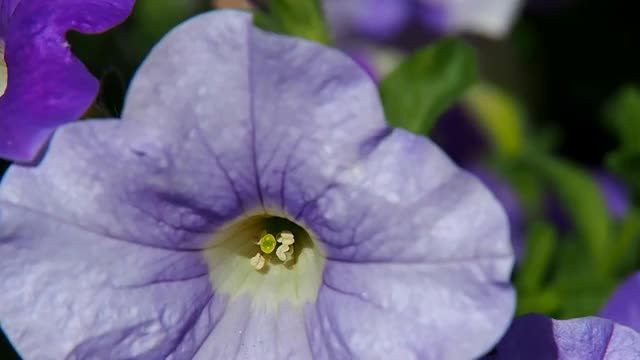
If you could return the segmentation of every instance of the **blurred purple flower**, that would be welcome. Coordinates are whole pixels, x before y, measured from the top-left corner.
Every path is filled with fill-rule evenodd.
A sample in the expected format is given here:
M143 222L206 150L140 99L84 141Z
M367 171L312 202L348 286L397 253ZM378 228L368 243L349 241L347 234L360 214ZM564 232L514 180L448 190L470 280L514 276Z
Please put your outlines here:
M176 29L156 47L132 83L121 120L89 121L67 125L57 132L42 163L37 168L14 165L4 177L0 194L1 319L3 328L25 358L182 359L271 359L422 358L474 358L489 350L507 328L514 309L514 293L509 281L513 259L503 210L476 178L459 169L430 140L387 126L374 82L341 52L310 42L253 29L250 15L235 11L222 11L199 16ZM291 263L279 261L287 229L294 240ZM279 234L280 248L275 242L262 232Z
M64 35L71 30L83 33L97 33L105 31L123 21L131 12L135 0L0 0L0 55L4 53L4 59L0 58L0 157L18 161L30 161L35 157L56 127L64 123L78 119L92 103L98 91L99 83L73 55Z
M628 214L630 207L630 190L626 185L609 173L601 170L595 173L594 177L599 186L602 193L606 201L608 209L613 218L618 219L622 219Z
M432 132L434 139L452 159L462 166L470 166L479 162L486 158L493 148L492 140L488 136L473 113L461 105L455 105L440 117Z
M497 360L538 360L542 359L619 360L636 359L640 358L640 335L632 329L603 318L591 317L563 320L557 320L538 314L529 314L516 319L507 333L498 345L496 354L493 358Z
M366 36L376 40L388 41L395 38L404 32L416 32L408 30L415 24L432 33L438 34L447 33L470 32L494 38L499 38L506 35L521 5L522 0L488 0L479 2L474 0L324 0L323 4L327 17L339 40L347 39L356 36Z
M640 273L636 273L628 278L623 284L618 287L601 312L600 316L617 322L623 325L628 326L640 332Z

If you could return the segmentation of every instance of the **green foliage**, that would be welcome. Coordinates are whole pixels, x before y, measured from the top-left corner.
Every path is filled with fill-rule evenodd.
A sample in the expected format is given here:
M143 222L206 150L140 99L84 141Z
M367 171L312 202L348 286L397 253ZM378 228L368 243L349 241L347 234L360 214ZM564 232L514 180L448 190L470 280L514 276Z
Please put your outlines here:
M534 151L528 151L525 161L546 180L567 210L575 226L576 234L588 251L589 258L596 274L604 276L610 273L612 264L608 255L612 243L610 231L611 225L610 217L605 200L593 178L586 172L568 162Z
M299 37L326 44L330 43L331 39L319 0L271 0L263 2L264 7L255 11L254 18L255 25L262 29L273 32Z
M605 113L605 119L608 125L618 137L619 141L619 148L608 155L607 160L608 167L615 173L620 176L632 187L636 199L640 198L640 89L633 87L628 87L621 90L610 102L606 108Z
M557 239L557 235L554 228L549 223L543 222L539 222L531 225L527 238L525 256L519 268L518 277L516 283L519 291L524 294L535 292L542 288L545 277L547 276L554 253Z
M628 87L621 90L608 105L605 112L605 118L608 124L617 135L619 139L621 147L625 149L640 152L640 89L633 87Z
M415 133L426 134L431 130L440 115L455 103L468 88L475 82L477 70L475 50L459 39L448 38L437 42L412 54L384 79L380 85L380 91L387 119L393 126L405 128Z
M558 247L557 266L554 272L555 276L553 284L547 289L558 301L556 309L550 315L560 318L571 318L596 315L605 303L617 284L616 278L609 276L603 276L593 264L591 250L582 243L579 238L565 238L560 242ZM602 254L606 257L610 254Z
M619 224L615 245L611 253L612 260L615 260L617 264L616 270L619 277L624 278L630 273L635 272L640 265L640 209L635 208L629 211L627 215Z

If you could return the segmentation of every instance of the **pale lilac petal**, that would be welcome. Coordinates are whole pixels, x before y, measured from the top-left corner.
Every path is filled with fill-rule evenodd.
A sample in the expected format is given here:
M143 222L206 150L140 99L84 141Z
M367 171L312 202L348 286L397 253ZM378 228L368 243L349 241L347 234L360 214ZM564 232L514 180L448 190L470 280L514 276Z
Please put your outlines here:
M205 153L209 161L227 169L228 181L236 185L242 207L248 211L257 208L273 208L283 210L294 216L331 186L338 175L365 156L390 129L386 123L375 85L361 68L340 51L328 49L312 42L265 33L250 26L251 18L238 16L221 16L213 27L205 15L190 22L191 31L174 32L157 47L132 84L123 115L131 130L144 128L146 132L134 131L146 141L165 144L171 158L189 158L194 151L190 144L205 142L209 149ZM191 170L194 164L175 164ZM198 32L206 35L195 39L192 34ZM187 56L190 66L185 68Z
M508 325L515 304L509 280L513 259L505 213L478 180L459 169L427 139L387 127L374 82L344 54L311 42L255 30L250 15L235 11L220 11L194 18L174 31L155 48L132 83L121 121L89 121L65 126L57 132L42 163L36 168L13 166L5 176L0 191L0 212L19 207L26 215L8 218L0 238L2 256L21 260L17 247L47 242L40 252L25 252L38 267L53 263L60 286L23 278L35 275L29 271L15 275L16 282L4 289L14 297L32 287L60 292L70 302L46 310L54 314L84 301L97 291L107 291L96 305L114 306L101 328L84 319L70 338L37 327L49 314L30 321L19 318L32 307L11 301L12 314L0 313L3 325L20 351L37 353L49 341L60 341L55 358L63 358L71 351L108 358L253 359L307 358L310 353L318 359L367 358L384 353L403 358L433 356L474 358L491 349ZM202 275L203 248L223 224L254 211L285 213L314 233L328 260L318 298L299 308L279 302L276 313L252 307L246 294L219 295L212 287L222 286ZM127 301L112 292L111 284L156 284L135 289L129 301L146 306L129 317L118 313L131 311ZM161 323L161 335L146 342L146 334L155 334L138 317L181 314ZM94 313L79 306L73 316L95 318ZM52 252L55 242L64 240L70 244ZM278 286L268 281L255 286ZM79 266L86 274L75 274ZM33 335L22 335L27 328Z
M292 359L312 359L306 332L304 326L304 318L300 309L285 303L281 305L275 314L252 307L250 298L245 296L234 300L227 308L218 321L215 328L211 330L203 344L194 355L193 360L228 359L260 359L269 360Z
M493 196L473 177L460 170L431 142L401 130L396 130L377 146L371 154L338 177L335 183L317 201L310 203L300 217L303 223L311 224L326 248L328 262L318 300L318 308L309 321L309 331L323 331L326 335L318 335L331 357L342 358L350 348L355 357L370 358L381 353L392 353L391 358L476 358L492 348L509 324L515 305L514 293L509 283L513 260L505 214ZM452 346L454 337L466 339Z
M98 91L99 83L73 55L65 37L66 33L71 30L83 33L97 33L105 31L123 21L132 10L134 0L102 0L98 1L76 0L21 0L9 19L4 33L5 55L8 73L7 91L0 98L0 157L22 161L30 161L36 156L48 138L57 126L78 119L92 103Z
M3 304L0 308L1 325L24 359L110 358L159 359L174 351L187 337L197 320L213 298L206 265L197 253L179 252L138 245L86 229L82 225L69 223L36 209L0 200L0 252L3 280L0 284Z
M640 334L629 328L615 323L609 320L595 317L590 317L567 320L555 320L539 314L531 314L517 318L497 348L497 359L511 360L515 359L528 360L551 359L602 360L623 360L640 358Z
M612 320L623 325L628 326L640 332L640 273L636 273L628 278L623 284L618 287L605 306L599 315L602 317Z

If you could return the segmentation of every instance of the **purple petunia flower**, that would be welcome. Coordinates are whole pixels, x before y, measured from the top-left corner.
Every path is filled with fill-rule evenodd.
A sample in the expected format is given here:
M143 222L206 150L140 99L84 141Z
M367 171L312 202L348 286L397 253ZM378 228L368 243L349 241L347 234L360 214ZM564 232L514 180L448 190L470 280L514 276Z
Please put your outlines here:
M385 121L375 85L359 67L339 51L299 39L262 32L252 26L251 15L238 11L219 11L199 16L176 29L153 50L131 85L121 120L96 120L66 125L57 132L44 159L37 168L12 166L0 186L0 278L0 321L9 338L26 358L183 359L327 359L370 358L411 359L476 357L491 349L508 326L514 309L514 293L509 281L513 258L504 211L478 180L456 167L431 141L402 130L392 130Z
M640 332L640 273L635 273L619 286L601 312L600 316L607 318L634 329Z
M57 126L78 119L92 103L98 91L99 83L73 55L64 35L71 30L83 33L97 33L105 31L123 21L131 12L135 0L0 0L0 56L0 85L0 157L20 161L30 161L35 157Z
M580 360L624 360L640 358L640 334L629 328L607 319L592 317L581 318L566 320L557 320L538 314L529 314L515 320L508 332L497 347L497 352L494 359L503 360L510 360L514 359L527 360L554 359L567 360L571 359Z
M522 0L487 0L483 1L469 0L323 0L324 7L327 17L339 39L346 39L354 35L364 35L376 40L389 40L410 29L415 24L432 33L447 33L470 32L494 38L503 37L508 31L516 15L522 4Z

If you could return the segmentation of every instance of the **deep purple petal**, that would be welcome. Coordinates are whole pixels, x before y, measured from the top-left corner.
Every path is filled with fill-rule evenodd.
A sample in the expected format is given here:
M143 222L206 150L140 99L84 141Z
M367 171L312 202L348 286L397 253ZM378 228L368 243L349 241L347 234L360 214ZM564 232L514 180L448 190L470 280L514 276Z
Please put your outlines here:
M491 148L490 140L484 130L474 118L472 114L462 106L456 105L441 116L433 130L433 136L436 141L450 157L461 166L468 166L477 162L483 158L490 152Z
M640 358L640 334L631 329L603 318L590 317L567 320L555 320L539 314L529 314L515 320L508 332L497 347L497 359L512 360L512 359L531 360L547 359L614 360L635 359Z
M301 219L313 228L325 245L327 263L316 312L309 314L308 332L318 332L325 345L314 350L318 355L327 354L332 358L349 358L349 349L355 358L375 358L377 354L389 354L389 358L474 358L491 349L509 325L515 305L514 293L509 283L513 260L505 214L495 199L478 180L457 168L437 147L427 140L400 130L396 130L378 145L366 158L336 179L335 185L305 211ZM464 342L450 340L464 338Z
M27 162L34 158L52 132L61 124L78 119L91 104L98 90L98 82L71 52L65 37L67 31L72 30L84 33L100 33L123 21L132 10L134 0L91 1L83 0L22 0L11 17L4 39L6 44L5 55L8 72L8 82L6 92L0 99L0 157Z
M3 39L7 27L9 22L9 20L15 9L17 5L21 0L0 0L0 39Z
M640 273L636 273L630 277L621 285L617 289L611 297L599 315L605 318L610 319L616 322L634 329L640 332Z
M441 3L434 3L427 1L420 4L418 8L418 16L422 24L426 26L432 31L436 33L444 33L447 29L448 18L447 17L447 8L445 4Z

